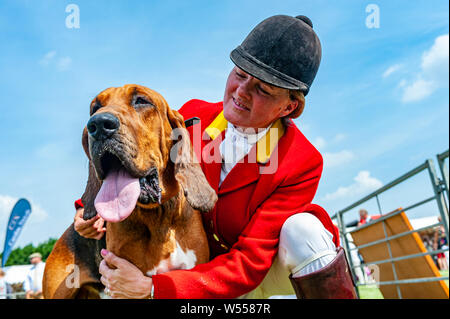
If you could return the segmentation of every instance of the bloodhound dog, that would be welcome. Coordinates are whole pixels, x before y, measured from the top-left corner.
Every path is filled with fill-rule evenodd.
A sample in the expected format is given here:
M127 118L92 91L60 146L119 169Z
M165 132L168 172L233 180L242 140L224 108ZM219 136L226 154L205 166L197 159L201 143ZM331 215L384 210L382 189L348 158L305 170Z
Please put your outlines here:
M90 219L98 213L106 222L106 235L102 240L88 239L80 236L71 225L57 242L47 260L43 282L44 298L99 298L102 287L98 270L101 259L100 250L105 247L118 256L131 262L147 275L164 272L174 269L188 269L209 260L209 250L199 211L209 211L214 207L217 196L206 180L192 150L183 117L177 112L170 109L163 97L155 91L139 85L127 85L117 88L109 88L101 92L90 104L90 119L83 131L82 144L89 161L89 173L87 185L81 200L84 206L84 219Z

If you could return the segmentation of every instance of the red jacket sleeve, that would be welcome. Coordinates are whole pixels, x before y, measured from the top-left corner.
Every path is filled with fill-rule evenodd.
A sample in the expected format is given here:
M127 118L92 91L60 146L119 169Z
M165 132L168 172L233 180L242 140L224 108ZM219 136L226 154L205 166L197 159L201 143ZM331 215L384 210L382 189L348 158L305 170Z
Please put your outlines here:
M81 200L82 199L77 199L79 200L76 200L74 204L75 206L75 208L76 210L80 208L83 208L84 206Z
M276 190L255 212L250 221L229 252L218 256L208 263L198 265L191 270L176 270L153 276L155 298L183 299L188 298L235 298L256 288L263 279L269 270L278 251L278 247L280 231L286 219L292 215L309 209L316 215L326 214L319 217L325 220L330 217L323 209L323 213L310 204L317 189L322 167L321 161L316 167L307 171L302 177L282 183ZM330 219L328 224L324 226L335 235L335 232Z

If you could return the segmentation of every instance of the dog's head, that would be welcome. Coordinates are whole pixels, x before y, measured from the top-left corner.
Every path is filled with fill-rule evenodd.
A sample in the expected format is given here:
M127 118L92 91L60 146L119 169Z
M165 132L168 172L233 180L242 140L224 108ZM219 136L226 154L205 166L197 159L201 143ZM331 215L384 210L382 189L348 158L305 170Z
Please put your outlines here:
M88 182L82 200L85 206L84 219L92 218L98 212L106 221L115 222L123 220L130 214L136 205L150 209L162 204L177 194L181 186L186 198L193 208L209 212L214 206L217 196L206 180L200 167L195 161L183 118L178 112L171 110L163 97L155 91L139 85L126 85L118 88L108 88L96 96L90 106L90 118L83 132L82 143L85 151L90 160ZM180 139L174 140L174 136Z

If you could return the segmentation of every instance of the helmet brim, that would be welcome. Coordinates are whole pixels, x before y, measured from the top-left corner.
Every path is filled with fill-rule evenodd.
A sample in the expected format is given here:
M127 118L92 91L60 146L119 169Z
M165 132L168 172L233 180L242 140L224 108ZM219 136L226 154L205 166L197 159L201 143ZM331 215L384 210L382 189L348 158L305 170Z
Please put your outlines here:
M288 76L280 72L265 64L246 52L241 46L239 46L231 52L230 57L234 64L247 73L256 78L262 81L280 88L302 91L305 96L308 93L309 89L308 85L298 80Z

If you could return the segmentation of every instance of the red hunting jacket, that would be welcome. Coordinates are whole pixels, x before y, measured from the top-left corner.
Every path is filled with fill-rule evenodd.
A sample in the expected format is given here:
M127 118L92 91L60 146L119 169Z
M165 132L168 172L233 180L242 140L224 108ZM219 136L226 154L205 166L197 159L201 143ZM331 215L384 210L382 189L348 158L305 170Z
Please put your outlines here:
M278 121L272 126L278 130L278 135L271 138L270 133L263 137L244 159L244 163L238 163L229 173L219 188L221 165L219 146L228 123L222 113L223 103L209 103L198 100L190 100L178 111L186 118L199 117L201 122L188 128L195 151L207 179L218 195L218 201L214 209L206 214L202 214L205 229L208 236L212 261L199 265L190 270L177 270L153 276L154 298L235 298L256 288L268 272L277 253L281 227L287 218L296 213L309 212L315 215L333 235L334 243L339 246L338 233L326 211L319 206L311 203L317 189L322 170L322 158L319 152L314 148L293 123L286 128ZM194 137L199 134L203 137L200 150ZM260 173L265 168L265 175Z
M320 154L291 121L289 126L285 127L279 119L273 126L278 134L267 134L259 140L246 157L231 170L219 188L221 165L219 146L228 124L223 115L223 103L210 103L198 100L190 100L179 111L185 118L198 117L202 120L188 129L195 152L208 181L218 195L218 201L214 209L202 216L210 247L211 261L188 270L176 270L152 276L154 287L154 298L186 299L203 298L234 298L249 292L258 286L269 270L277 254L280 231L287 218L296 213L309 212L316 216L333 235L334 244L339 247L339 235L327 212L319 206L311 203L316 192L322 171L322 158Z

